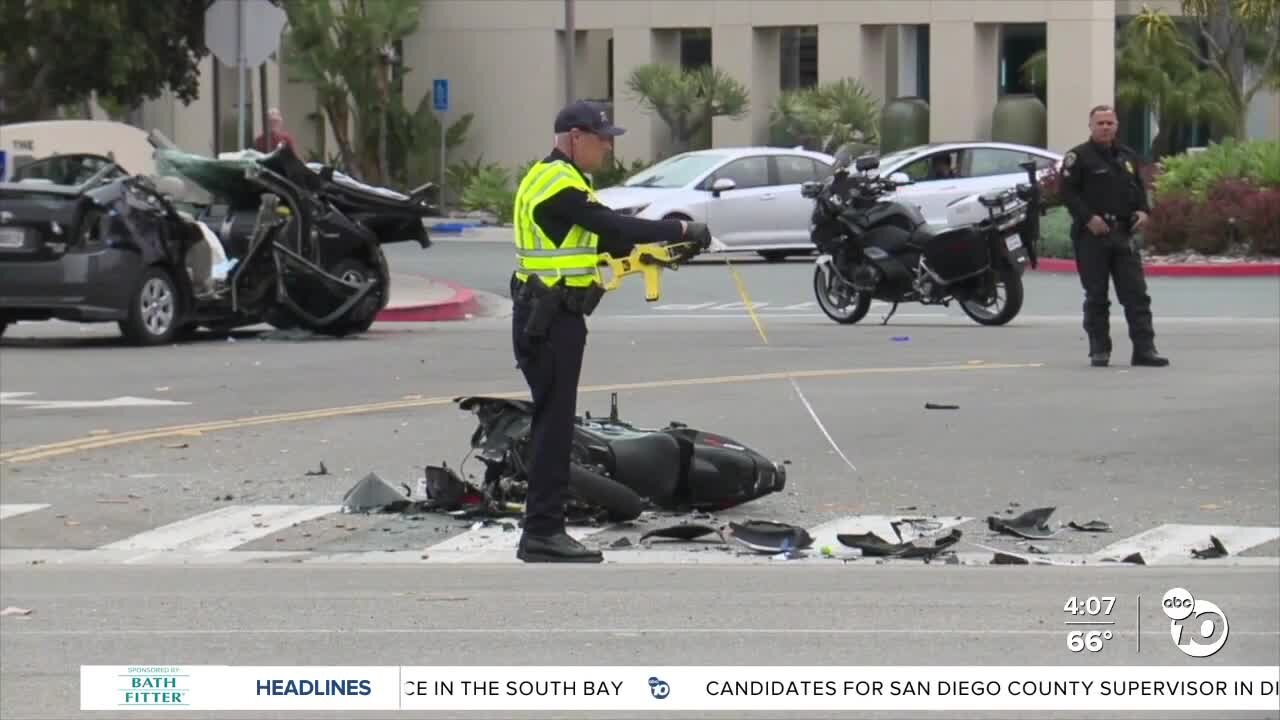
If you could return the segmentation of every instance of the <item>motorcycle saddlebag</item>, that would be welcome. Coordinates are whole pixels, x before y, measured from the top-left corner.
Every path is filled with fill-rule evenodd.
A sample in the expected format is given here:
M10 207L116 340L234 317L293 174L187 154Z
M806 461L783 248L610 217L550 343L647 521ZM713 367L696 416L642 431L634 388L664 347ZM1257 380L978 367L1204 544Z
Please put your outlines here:
M924 261L936 280L946 284L955 283L978 275L987 271L991 265L990 247L986 238L976 230L970 227L963 227L944 231L930 239L924 250Z

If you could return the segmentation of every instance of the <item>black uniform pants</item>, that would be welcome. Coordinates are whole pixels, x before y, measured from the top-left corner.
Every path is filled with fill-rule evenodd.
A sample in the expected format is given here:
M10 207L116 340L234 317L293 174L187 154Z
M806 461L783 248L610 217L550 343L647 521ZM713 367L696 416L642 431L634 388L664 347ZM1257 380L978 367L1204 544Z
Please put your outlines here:
M1073 234L1073 244L1079 276L1085 293L1083 308L1083 326L1089 337L1090 353L1100 352L1111 353L1112 347L1109 330L1110 305L1109 298L1110 281L1114 279L1117 298L1124 308L1130 337L1135 350L1154 350L1154 332L1152 314L1140 254L1129 233L1115 230L1106 235L1095 236L1086 228L1078 228Z
M528 492L525 512L524 531L532 535L550 535L564 530L564 502L569 483L570 461L578 387L587 334L585 317L563 309L556 314L545 336L536 342L529 340L524 330L532 309L531 303L518 301L513 306L513 345L517 365L523 373L530 390L534 407L528 475Z

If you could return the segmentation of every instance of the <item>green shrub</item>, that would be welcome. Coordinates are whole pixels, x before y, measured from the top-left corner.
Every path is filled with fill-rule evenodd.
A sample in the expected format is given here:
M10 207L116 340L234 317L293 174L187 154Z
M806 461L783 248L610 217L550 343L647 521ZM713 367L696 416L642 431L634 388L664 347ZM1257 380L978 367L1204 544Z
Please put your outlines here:
M1037 249L1039 257L1048 258L1074 259L1074 251L1070 236L1070 231L1072 220L1068 211L1062 206L1052 207L1041 219L1040 228L1041 237Z
M1241 180L1260 187L1280 187L1280 141L1251 141L1245 142L1229 139L1221 143L1211 145L1203 151L1195 153L1185 153L1164 158L1162 171L1155 180L1155 196L1189 194L1198 200L1206 200L1209 192L1219 182L1225 180Z
M498 165L489 165L477 171L462 194L462 204L464 209L472 211L484 211L492 213L497 216L497 221L504 224L512 222L514 214L514 203L515 191L510 174Z

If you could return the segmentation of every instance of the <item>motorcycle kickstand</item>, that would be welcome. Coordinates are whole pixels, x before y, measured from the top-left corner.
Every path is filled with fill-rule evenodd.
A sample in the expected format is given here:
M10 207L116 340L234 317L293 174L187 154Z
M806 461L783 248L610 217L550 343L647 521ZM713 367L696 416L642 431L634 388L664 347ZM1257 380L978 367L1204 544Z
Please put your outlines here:
M887 325L888 321L894 314L898 306L898 302L894 302L888 314L883 318L882 322L882 326Z

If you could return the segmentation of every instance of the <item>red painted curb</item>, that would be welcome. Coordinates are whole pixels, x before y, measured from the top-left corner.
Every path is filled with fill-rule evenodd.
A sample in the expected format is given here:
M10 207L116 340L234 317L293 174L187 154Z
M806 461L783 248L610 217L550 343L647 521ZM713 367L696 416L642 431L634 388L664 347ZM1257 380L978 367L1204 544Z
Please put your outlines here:
M1177 264L1144 264L1144 273L1149 276L1204 277L1247 277L1280 276L1280 262L1262 262L1258 263L1234 263L1212 264L1197 263ZM1066 273L1074 273L1078 270L1075 261L1069 259L1043 258L1038 261L1037 272Z
M433 280L451 287L454 292L453 297L440 302L417 305L409 305L384 308L376 317L377 322L432 322L465 320L468 314L472 314L476 311L478 303L472 290L452 282L444 280Z

